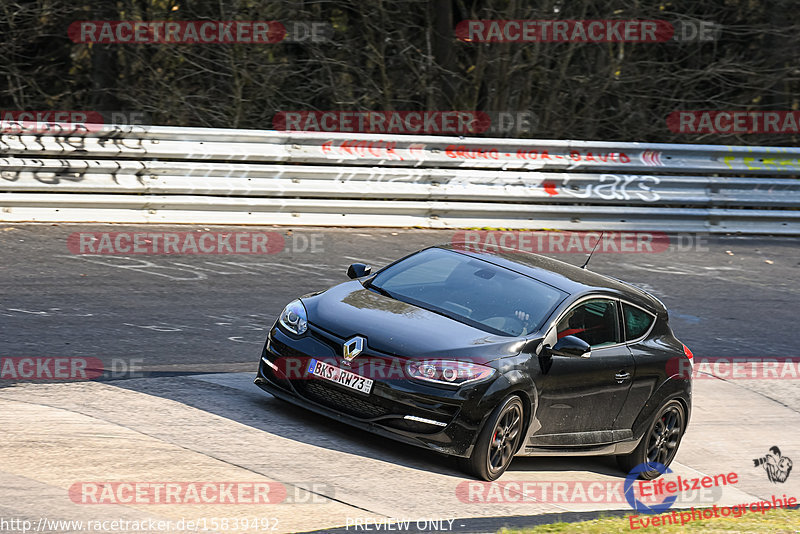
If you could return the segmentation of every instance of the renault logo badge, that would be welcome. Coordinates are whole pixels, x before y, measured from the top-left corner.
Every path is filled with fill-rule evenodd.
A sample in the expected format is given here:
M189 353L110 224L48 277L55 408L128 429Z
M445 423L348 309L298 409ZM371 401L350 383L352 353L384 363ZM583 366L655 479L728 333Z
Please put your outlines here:
M364 347L365 339L360 336L356 336L346 341L343 345L343 353L344 361L348 364L362 352Z

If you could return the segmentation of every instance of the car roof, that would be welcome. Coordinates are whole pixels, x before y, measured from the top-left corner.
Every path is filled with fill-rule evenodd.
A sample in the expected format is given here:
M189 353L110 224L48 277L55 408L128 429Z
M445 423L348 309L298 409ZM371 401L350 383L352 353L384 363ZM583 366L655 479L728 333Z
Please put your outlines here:
M435 247L468 255L520 273L545 283L561 290L576 298L600 291L625 297L633 303L657 313L667 311L661 301L643 290L623 281L538 254L518 251L508 252L486 250L482 251L470 250L467 246L459 244L446 244Z

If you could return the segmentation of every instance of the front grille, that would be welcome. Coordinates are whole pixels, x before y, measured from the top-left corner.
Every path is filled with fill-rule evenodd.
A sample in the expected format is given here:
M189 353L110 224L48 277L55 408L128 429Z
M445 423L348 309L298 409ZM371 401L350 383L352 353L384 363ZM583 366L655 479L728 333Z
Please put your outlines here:
M413 415L445 422L450 421L458 411L459 405L446 403L435 399L427 400L423 397L405 397L402 393L392 392L390 387L382 391L386 396L372 394L365 396L357 392L346 391L343 386L307 376L300 378L293 375L288 379L279 379L267 365L262 366L265 376L287 390L292 390L304 398L336 411L356 418L370 420L387 416L392 416L382 420L380 424L387 424L399 430L422 433L437 432L441 429L433 425L399 419L406 415ZM320 358L319 353L328 353L329 346L338 356L341 352L341 339L333 339L332 335L312 327L309 335L322 347L314 348L313 343L303 345L304 352L271 338L271 350L277 358L293 357L305 360L312 358ZM369 359L363 372L355 373L370 377L372 372L379 372L383 369L389 378L395 376L384 369L394 369L402 360L366 349L359 357L358 365Z
M296 380L294 384L303 395L323 405L353 416L366 419L378 417L388 414L390 411L383 407L325 384L317 380L305 380L300 383Z

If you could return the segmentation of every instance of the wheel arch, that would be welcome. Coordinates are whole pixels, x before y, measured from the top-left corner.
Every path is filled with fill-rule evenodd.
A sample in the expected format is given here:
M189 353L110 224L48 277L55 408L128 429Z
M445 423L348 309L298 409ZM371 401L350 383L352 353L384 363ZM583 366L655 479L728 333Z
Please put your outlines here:
M654 415L663 405L672 400L677 400L681 405L685 412L686 426L688 426L691 410L691 394L690 390L687 386L679 384L677 380L667 380L658 390L651 395L634 421L631 429L634 437L637 442L643 437Z
M529 430L533 424L534 420L534 402L527 393L521 390L516 390L510 394L512 394L520 398L523 408L523 425L521 429L521 438L517 448L514 452L515 455L523 448L527 439Z

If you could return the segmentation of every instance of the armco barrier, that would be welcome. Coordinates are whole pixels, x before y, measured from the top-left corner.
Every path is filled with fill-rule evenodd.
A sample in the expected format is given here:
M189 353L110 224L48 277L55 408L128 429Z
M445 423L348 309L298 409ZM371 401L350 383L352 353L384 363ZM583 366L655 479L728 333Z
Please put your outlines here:
M800 148L624 143L262 131L161 127L134 127L70 133L8 133L0 135L0 221L328 225L332 226L417 226L434 228L477 227L634 230L800 234Z

